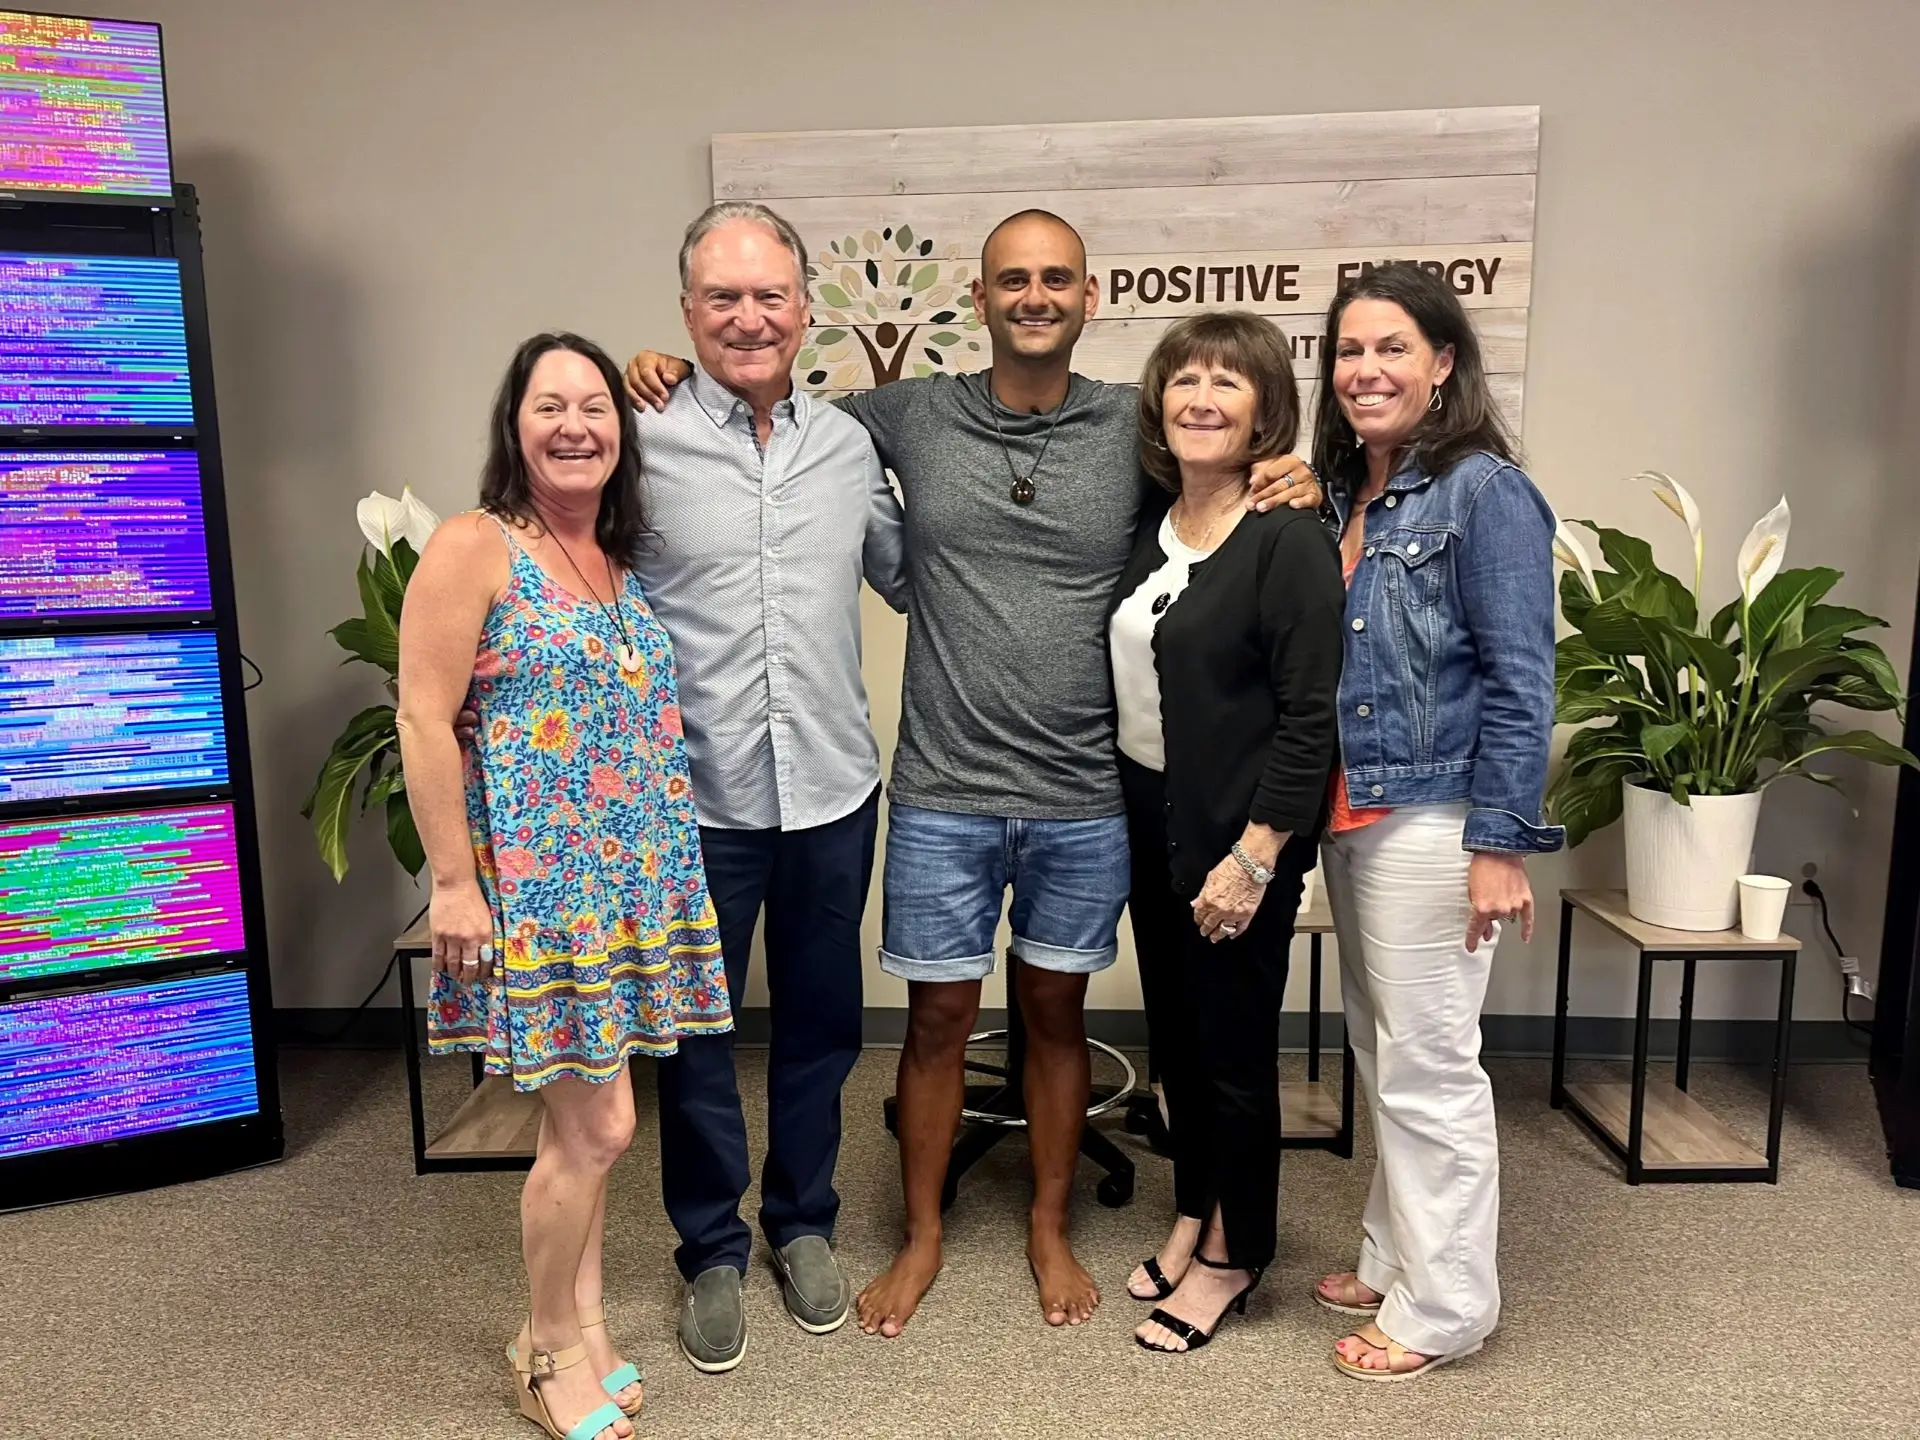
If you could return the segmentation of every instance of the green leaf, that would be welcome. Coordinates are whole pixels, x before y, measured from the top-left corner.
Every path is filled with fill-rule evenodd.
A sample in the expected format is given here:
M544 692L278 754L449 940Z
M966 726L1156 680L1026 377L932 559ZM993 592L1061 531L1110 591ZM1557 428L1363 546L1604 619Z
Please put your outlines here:
M825 303L836 308L850 308L853 303L845 290L837 284L830 282L823 282L819 288L821 298Z
M1815 604L1808 607L1802 621L1802 646L1814 646L1838 642L1855 630L1870 628L1884 628L1887 622L1879 618L1848 607Z
M383 804L394 795L405 793L404 771L396 764L371 779L362 802L362 812L376 804ZM382 757L376 757L375 765L377 769L381 758L394 752L382 752Z
M1738 684L1741 664L1730 648L1691 631L1679 631L1673 638L1687 658L1702 675L1713 690L1730 691Z
M1563 775L1546 796L1546 807L1550 818L1567 829L1568 846L1577 846L1595 831L1611 824L1620 817L1623 805L1621 791L1623 770L1617 761L1613 766L1599 768L1577 776Z
M1564 693L1559 696L1554 713L1554 722L1564 724L1579 724L1599 718L1617 718L1624 708L1629 708L1629 702L1619 695L1605 690L1586 693Z
M1882 690L1896 698L1896 705L1902 693L1900 677L1882 649L1874 643L1865 641L1847 641L1840 646L1840 653L1864 676L1876 682Z
M397 627L404 601L405 585L395 562L387 553L373 551L363 557L363 562L370 570L382 613Z
M425 864L425 854L410 809L406 793L395 793L386 801L388 841L393 854L409 875L417 879Z
M364 638L366 647L363 656L392 674L397 674L398 658L397 608L393 611L386 610L382 592L373 570L364 560L355 575L363 606L365 622ZM387 563L382 555L382 565Z
M917 293L931 287L938 278L939 268L938 263L931 263L924 266L914 275L911 288Z
M1739 599L1730 602L1713 616L1707 628L1707 635L1718 643L1726 643L1738 618L1739 610Z
M1683 721L1664 724L1647 726L1640 732L1640 741L1643 752L1652 763L1659 764L1677 747L1692 736L1693 726Z
M366 620L357 618L343 622L328 632L342 648L350 652L350 658L356 658L378 666L391 675L397 671L397 646L388 646L376 641L370 633Z
M810 345L802 348L797 354L795 361L795 369L802 372L815 368L818 360L818 352L816 346Z
M903 253L910 250L914 243L914 235L910 226L903 224L896 233L896 241Z
M1841 572L1830 567L1780 570L1752 602L1742 638L1748 654L1757 655L1778 633L1789 616L1820 598L1841 579Z
M1570 624L1578 628L1596 603L1592 594L1588 591L1583 578L1576 570L1568 569L1561 573L1558 586L1561 612Z
M958 343L960 336L952 331L939 331L928 337L929 343L943 346Z
M355 779L376 754L397 744L393 706L375 706L354 715L333 746L301 811L312 823L319 852L338 882L347 871L346 837L351 821L351 802Z
M1822 753L1846 753L1858 755L1875 763L1890 765L1903 765L1920 769L1920 760L1902 747L1871 731L1855 730L1824 736L1818 743L1810 745L1803 751L1800 758Z
M1689 776L1683 775L1674 779L1668 789L1668 793L1675 802L1681 806L1690 808L1690 794L1687 784Z
M1659 573L1650 544L1623 531L1602 526L1593 521L1581 519L1573 522L1591 531L1597 536L1603 557L1611 568L1630 578L1646 573Z
M1763 703L1772 703L1776 697L1795 697L1817 682L1850 673L1860 673L1844 653L1823 647L1804 647L1796 649L1775 651L1762 660L1758 674L1758 685Z
M1833 681L1812 686L1805 693L1810 701L1825 701L1864 711L1891 711L1900 709L1902 701L1898 694L1889 691L1876 680L1857 674L1846 674Z
M413 578L414 569L420 564L420 556L414 551L412 540L395 540L393 544L393 567L400 572L400 589L404 592ZM393 613L397 616L400 612L396 609Z

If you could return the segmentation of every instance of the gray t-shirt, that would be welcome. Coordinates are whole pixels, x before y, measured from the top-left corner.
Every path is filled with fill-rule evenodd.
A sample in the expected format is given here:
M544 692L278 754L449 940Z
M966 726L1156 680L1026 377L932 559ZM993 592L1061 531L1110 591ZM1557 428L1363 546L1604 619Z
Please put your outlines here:
M900 730L889 792L894 801L933 810L1028 819L1084 819L1123 811L1114 752L1115 713L1106 637L1111 594L1130 553L1146 485L1136 457L1136 389L1074 377L1059 416L1000 413L1001 448L986 374L904 380L839 402L870 432L882 462L901 482L906 512L909 623ZM1030 505L1010 499L1013 475L1027 476L1045 443Z

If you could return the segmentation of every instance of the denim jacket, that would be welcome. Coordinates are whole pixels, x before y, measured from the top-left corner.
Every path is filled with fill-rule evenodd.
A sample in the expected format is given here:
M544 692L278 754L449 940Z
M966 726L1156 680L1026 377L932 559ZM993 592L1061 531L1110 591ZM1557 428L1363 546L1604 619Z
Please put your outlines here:
M1367 508L1363 550L1349 585L1345 611L1344 666L1338 692L1342 759L1350 803L1356 810L1469 802L1465 849L1527 853L1555 851L1564 843L1564 829L1540 823L1554 712L1555 614L1551 509L1526 475L1510 463L1482 451L1433 477L1408 460ZM1348 521L1353 495L1336 484L1331 498L1342 529Z

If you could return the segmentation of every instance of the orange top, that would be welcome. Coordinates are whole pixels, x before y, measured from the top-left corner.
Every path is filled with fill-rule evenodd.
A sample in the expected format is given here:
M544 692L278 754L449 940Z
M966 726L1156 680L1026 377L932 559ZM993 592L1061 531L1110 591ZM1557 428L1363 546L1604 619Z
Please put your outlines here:
M1391 812L1389 807L1372 808L1357 811L1351 806L1343 767L1335 771L1331 784L1331 811L1328 828L1330 834L1362 828L1385 818ZM1359 559L1357 555L1353 560L1343 561L1343 579L1349 586Z

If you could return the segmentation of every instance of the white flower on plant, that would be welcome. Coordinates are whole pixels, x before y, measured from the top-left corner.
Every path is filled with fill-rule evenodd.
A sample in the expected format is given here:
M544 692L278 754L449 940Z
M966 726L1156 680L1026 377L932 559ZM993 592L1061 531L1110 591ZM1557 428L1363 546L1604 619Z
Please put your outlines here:
M1762 592L1784 563L1791 518L1787 501L1783 496L1779 503L1756 522L1741 545L1738 557L1738 571L1743 597L1749 604Z
M1695 563L1695 574L1693 592L1697 605L1700 596L1704 567L1704 532L1698 506L1689 493L1669 476L1661 472L1645 471L1633 478L1652 483L1656 498L1686 524L1690 535Z
M1555 559L1564 565L1579 572L1588 591L1597 602L1601 598L1591 560L1582 544L1565 522L1556 518L1552 547Z
M401 498L396 499L375 490L356 505L356 518L360 529L369 544L389 555L395 540L405 539L417 554L423 550L428 538L440 522L439 517L405 485Z

